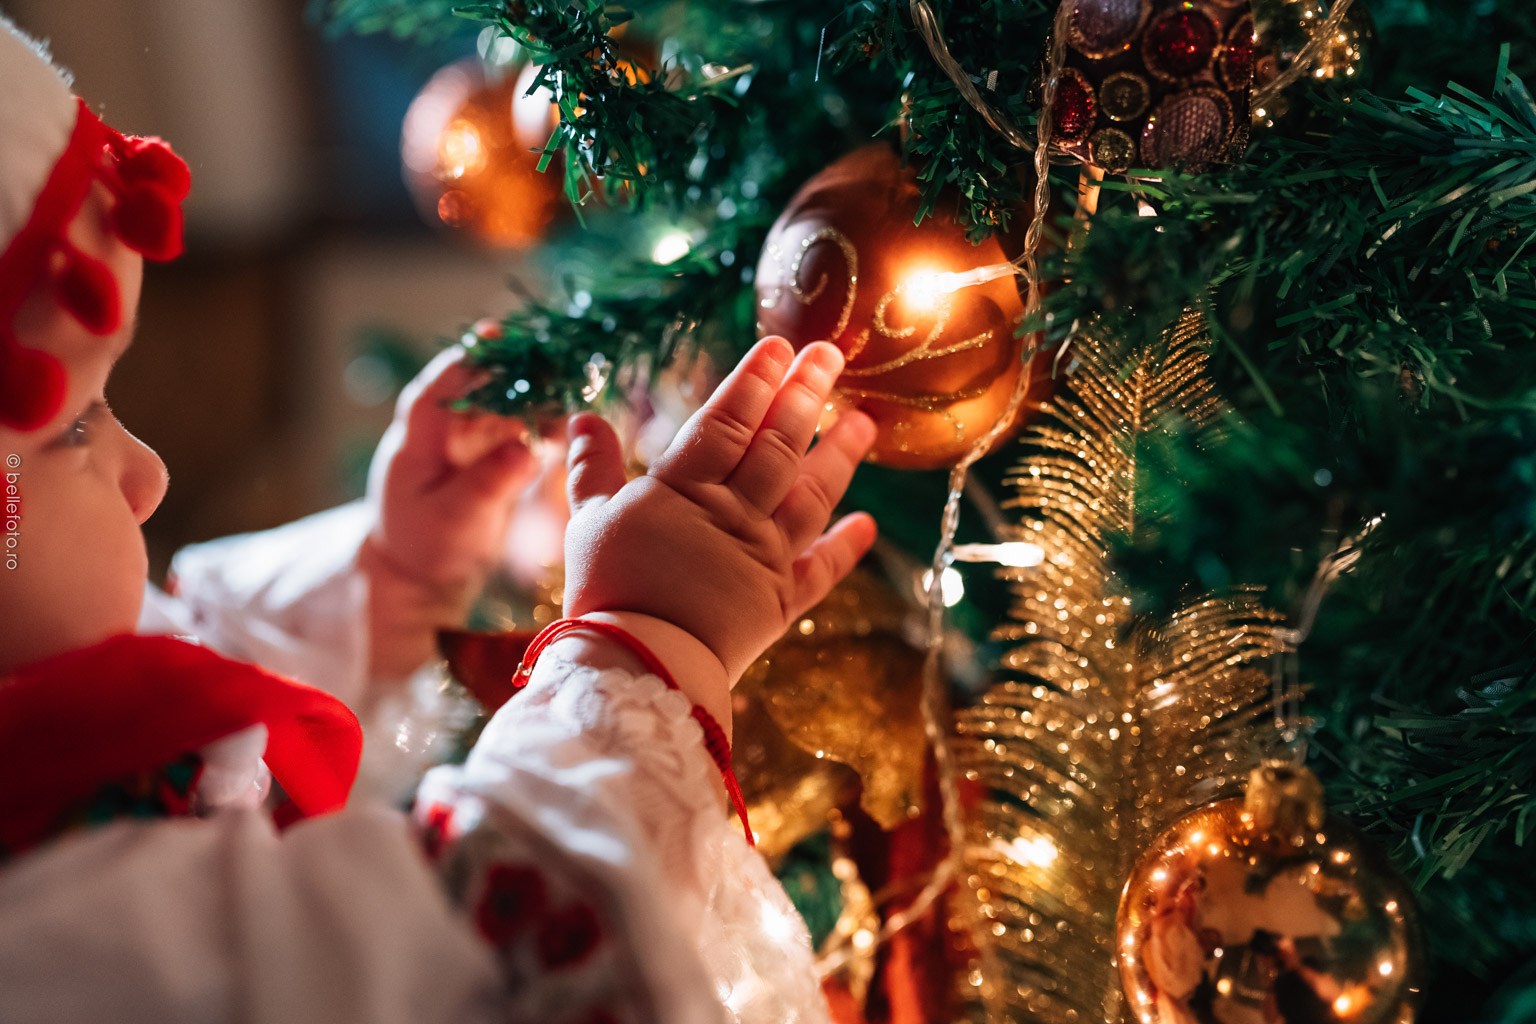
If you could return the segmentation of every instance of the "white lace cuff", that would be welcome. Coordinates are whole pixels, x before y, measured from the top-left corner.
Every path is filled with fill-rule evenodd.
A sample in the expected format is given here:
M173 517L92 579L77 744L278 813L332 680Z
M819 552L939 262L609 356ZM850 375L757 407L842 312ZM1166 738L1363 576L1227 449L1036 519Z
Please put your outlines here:
M418 818L439 832L447 879L458 879L461 903L483 909L489 889L468 879L534 866L552 880L550 887L585 890L624 935L661 1021L730 1020L745 1022L825 1022L827 1018L805 927L776 881L724 809L719 777L688 699L653 676L590 668L561 657L558 649L542 656L527 689L494 716L464 766L432 771L419 793Z

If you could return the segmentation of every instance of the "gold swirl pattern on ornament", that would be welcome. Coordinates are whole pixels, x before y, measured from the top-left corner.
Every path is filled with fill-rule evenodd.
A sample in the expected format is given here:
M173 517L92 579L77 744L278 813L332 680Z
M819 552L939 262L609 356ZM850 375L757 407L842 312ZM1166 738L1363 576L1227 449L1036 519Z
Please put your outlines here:
M1118 1024L1127 1017L1114 958L1114 924L1121 889L1145 843L1190 808L1239 792L1249 770L1276 747L1268 658L1285 650L1281 619L1252 587L1203 596L1160 621L1140 612L1110 563L1111 542L1154 527L1161 512L1149 503L1140 453L1164 430L1214 431L1223 408L1208 379L1202 318L1189 312L1149 351L1129 351L1089 329L1074 344L1081 367L1021 440L1024 456L1007 481L1018 522L1010 539L1033 542L1046 552L1040 566L1002 569L1013 593L1010 620L995 635L1013 643L1001 666L1011 676L955 717L957 766L986 793L969 818L960 900L969 900L993 944L996 970L968 981L1008 1018L1047 1024Z
M928 335L921 343L892 359L872 366L845 369L842 376L846 378L870 377L893 371L916 362L940 358L982 347L992 338L994 331L990 328L982 333L947 346L935 348L948 323L953 304L948 294L941 293L934 298L934 323ZM898 340L910 337L917 332L917 326L893 327L887 317L890 305L902 294L903 288L899 286L879 299L873 314L873 328L885 337ZM867 328L858 335L847 357L850 362L866 348L871 333Z
M813 288L807 291L800 282L800 273L809 248L822 241L829 241L837 245L847 263L849 275L847 290L837 324L832 333L831 338L839 337L847 327L855 300L858 277L858 265L857 250L847 237L835 228L828 226L814 231L801 240L787 275L791 292L802 305L810 306L820 298L829 282L825 273ZM782 268L783 264L783 251L777 243L771 241L765 249L766 255ZM760 301L763 308L773 308L783 295L784 287L782 283L775 286L774 293Z
M953 431L956 442L964 441L966 434L965 425L955 416L950 407L956 403L978 398L988 390L986 385L940 395L921 394L912 395L869 389L839 387L835 389L837 393L854 402L865 400L875 400L916 409L937 415L945 421ZM899 435L903 428L910 429L910 425L903 422L894 425L893 430Z
M871 329L860 330L845 353L845 365L840 380L870 378L920 362L942 358L983 347L993 339L994 328L951 344L940 344L954 305L949 293L940 291L933 298L934 323L923 341L892 359L867 367L850 366L868 347ZM796 255L788 267L787 288L802 305L811 305L823 296L829 280L826 273L809 289L800 281L805 256L813 245L825 241L835 244L847 262L849 277L843 305L829 341L839 338L848 326L858 290L858 254L850 239L835 227L825 226L807 235L798 245ZM940 415L953 430L957 443L965 440L965 427L948 408L956 403L980 397L987 390L985 386L938 395L908 395L882 389L839 386L834 390L852 401L864 399L887 402ZM904 293L900 284L878 300L872 316L873 329L882 336L897 341L912 337L918 330L917 325L895 326L889 319L890 306ZM760 303L766 308L773 308L782 297L787 285L780 283ZM766 255L782 268L784 264L784 250L774 242L765 249Z

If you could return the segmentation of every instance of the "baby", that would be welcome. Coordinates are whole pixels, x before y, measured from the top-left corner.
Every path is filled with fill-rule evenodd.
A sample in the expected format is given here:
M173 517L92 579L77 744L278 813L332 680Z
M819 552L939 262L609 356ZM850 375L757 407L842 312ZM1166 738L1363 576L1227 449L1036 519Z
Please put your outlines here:
M464 766L436 768L420 786L413 821L377 802L347 798L358 757L357 721L334 697L177 639L135 636L146 582L142 525L167 489L164 465L114 419L104 399L113 364L131 342L144 260L177 254L187 169L159 141L124 138L100 123L34 45L0 20L0 447L18 544L0 566L0 983L6 1018L20 1021L387 1022L825 1020L803 924L723 807L729 775L729 688L748 665L853 566L875 538L872 520L860 514L826 525L874 431L868 418L850 413L810 446L842 357L833 346L765 339L744 358L646 475L627 483L614 431L592 414L571 419L565 616L531 648L523 692L492 719ZM422 659L435 628L461 612L504 528L509 499L526 475L529 453L514 428L445 411L473 374L444 355L410 388L376 461L368 525L355 561L367 581L374 675L401 675Z

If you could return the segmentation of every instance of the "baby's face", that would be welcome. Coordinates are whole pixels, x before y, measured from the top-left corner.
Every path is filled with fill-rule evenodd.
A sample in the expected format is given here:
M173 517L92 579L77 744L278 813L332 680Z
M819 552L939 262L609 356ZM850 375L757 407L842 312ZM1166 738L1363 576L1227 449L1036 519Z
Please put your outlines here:
M107 263L118 281L123 312L123 326L111 337L94 336L59 306L48 288L34 293L18 314L13 329L20 345L45 350L61 360L68 374L68 391L61 411L43 428L23 433L0 427L0 671L135 630L147 574L147 560L140 525L156 509L165 492L168 474L157 455L127 432L108 409L104 398L111 367L131 342L142 281L142 259L120 242L109 228L111 194L98 184L69 228L71 241L83 252Z

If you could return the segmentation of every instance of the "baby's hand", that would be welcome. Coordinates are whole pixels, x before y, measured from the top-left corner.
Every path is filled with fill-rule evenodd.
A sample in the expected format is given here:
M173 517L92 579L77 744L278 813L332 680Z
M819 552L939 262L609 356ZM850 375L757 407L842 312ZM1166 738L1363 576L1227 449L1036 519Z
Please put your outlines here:
M375 510L375 523L360 555L360 564L371 580L372 674L389 678L407 674L433 655L436 628L459 625L488 570L502 553L516 494L535 472L524 423L516 419L452 411L447 405L470 391L476 372L462 364L463 350L449 349L433 360L401 393L395 415L374 456L369 475L368 500Z
M785 339L772 337L757 345L685 426L647 475L626 483L617 436L601 418L585 415L573 419L568 491L573 515L566 536L565 615L610 613L647 615L689 633L716 657L731 683L856 564L875 538L875 522L865 513L852 514L823 532L858 463L874 439L874 424L861 412L846 413L807 454L827 398L844 362L837 347L823 342L808 346L796 357Z

